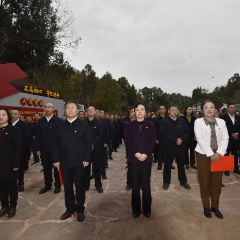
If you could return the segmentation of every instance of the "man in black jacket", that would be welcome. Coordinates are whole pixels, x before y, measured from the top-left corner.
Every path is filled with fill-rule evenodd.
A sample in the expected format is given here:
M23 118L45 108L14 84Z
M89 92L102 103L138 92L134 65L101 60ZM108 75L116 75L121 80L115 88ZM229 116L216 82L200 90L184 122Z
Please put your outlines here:
M178 178L180 182L180 185L187 189L192 189L187 182L187 179L185 171L184 164L186 149L186 142L188 138L189 132L185 122L182 118L177 117L178 111L177 106L171 106L168 111L169 116L164 119L160 122L160 133L163 138L164 142L164 167L163 178L164 182L163 189L168 190L171 179L171 172L172 160L175 156L176 160L178 169Z
M31 136L32 134L31 143L34 158L34 162L30 165L34 165L39 164L39 156L37 155L36 146L36 138L37 128L38 120L40 119L40 115L39 113L35 113L34 116L34 120L36 121L32 122L31 127Z
M20 110L16 108L13 108L11 111L12 125L20 128L21 129L22 139L22 158L20 170L20 177L18 183L19 192L23 192L24 190L24 160L25 152L26 142L28 138L28 126L26 123L19 119L20 115Z
M30 148L32 136L31 132L32 118L31 116L27 116L26 119L28 127L28 137L26 143L25 149L24 164L24 171L27 172L28 172L29 164L29 162L31 154Z
M108 152L109 156L109 159L112 160L113 160L112 156L113 148L113 133L116 126L114 123L114 115L112 114L111 113L108 120L107 118L107 122L109 127L109 154Z
M93 164L95 181L95 186L98 192L101 193L103 192L101 180L101 170L100 172L101 165L102 145L103 126L102 126L101 122L94 117L95 115L95 108L91 106L89 106L87 111L88 115L87 119L85 119L85 120L89 126L91 134L92 140L92 151L90 160L90 164L85 168L85 191L88 191L90 186L90 179L91 163Z
M92 145L92 141L89 127L87 123L77 118L78 112L78 106L77 102L71 100L65 103L65 112L67 116L67 120L63 121L58 124L57 129L55 133L55 138L53 148L53 158L54 166L59 169L60 166L64 183L66 212L61 216L60 220L64 220L70 217L70 215L76 212L78 213L78 221L83 222L85 217L84 214L85 193L84 188L84 177L85 169L89 164L91 153ZM76 197L73 189L73 184L75 184L76 192Z
M52 189L52 184L53 180L52 176L53 158L53 148L54 136L57 126L62 120L56 116L54 115L53 110L54 112L54 107L52 103L48 103L44 105L45 113L45 117L39 119L37 129L36 145L37 153L40 158L40 154L41 156L41 160L44 170L45 187L39 192L39 194L43 194ZM55 194L59 193L61 190L61 185L58 171L56 167L54 167L55 188L54 193Z
M225 120L228 131L229 139L229 141L226 155L227 157L230 153L230 151L233 156L234 154L234 173L240 174L238 163L238 154L237 152L240 145L239 134L240 136L240 118L238 115L234 114L236 110L235 105L233 104L228 104L227 109L227 113L221 116L222 119ZM229 171L225 171L224 174L227 176L229 176Z

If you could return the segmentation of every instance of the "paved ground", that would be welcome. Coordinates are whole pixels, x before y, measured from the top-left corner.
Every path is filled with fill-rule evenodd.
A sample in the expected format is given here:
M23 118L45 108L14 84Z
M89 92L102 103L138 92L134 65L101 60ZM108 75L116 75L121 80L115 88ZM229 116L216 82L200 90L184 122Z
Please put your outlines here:
M26 174L25 185L25 191L19 194L17 210L17 214L14 218L10 220L5 217L0 218L0 239L7 240L49 240L58 239L65 240L85 239L89 240L93 239L110 240L128 240L152 239L156 240L187 239L201 240L224 239L229 240L240 239L240 178L235 177L232 172L229 177L223 176L223 181L226 187L222 189L222 193L220 201L220 209L224 216L223 220L216 218L207 219L203 214L203 210L200 198L199 188L196 171L191 169L187 170L188 181L193 190L186 190L181 187L177 179L177 170L172 170L172 182L168 191L162 190L162 171L158 171L154 163L152 170L152 214L150 218L133 218L131 210L131 193L125 190L126 183L125 156L125 149L122 144L118 153L113 154L114 161L109 160L109 164L110 168L107 172L108 179L103 181L103 185L104 193L100 194L94 191L94 183L92 179L91 183L91 187L86 196L86 217L84 223L79 223L76 218L71 218L65 221L60 221L59 218L65 211L63 190L60 194L54 195L53 190L39 196L38 192L44 187L43 174L40 173L41 165L30 167L30 171ZM178 187L181 189L174 189Z

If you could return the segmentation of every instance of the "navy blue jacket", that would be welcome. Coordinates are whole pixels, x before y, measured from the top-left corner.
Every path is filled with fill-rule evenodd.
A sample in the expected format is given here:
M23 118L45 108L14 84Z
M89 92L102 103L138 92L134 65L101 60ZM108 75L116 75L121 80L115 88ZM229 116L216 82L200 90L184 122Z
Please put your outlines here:
M109 144L109 129L107 121L104 119L101 118L99 119L103 127L103 131L102 142L102 146L104 146L104 144Z
M22 154L24 157L25 152L25 148L27 143L29 131L28 126L26 123L19 119L19 121L14 125L17 127L21 129L22 141Z
M92 144L94 147L93 151L91 152L101 152L102 150L102 142L103 130L104 132L103 127L100 121L94 117L94 118L91 122L88 117L83 121L86 121L88 124L90 129L92 140Z
M169 117L164 118L160 123L160 133L163 138L164 142L164 154L169 155L185 155L186 151L186 142L189 136L189 131L185 122L183 118L177 117L176 121L175 121L168 116ZM182 139L182 144L180 145L176 145L178 137Z
M60 166L70 167L79 166L83 166L83 161L87 162L91 161L90 160L92 149L92 140L89 127L87 123L77 118L76 120L71 123L67 120L59 123L56 129L53 147L53 163L60 162Z
M54 115L53 115L49 122L47 121L46 117L39 119L37 128L36 145L36 151L53 151L53 148L54 136L57 126L62 120L58 117Z
M159 115L160 116L155 117L153 120L154 125L155 127L156 135L156 139L160 142L164 142L162 137L160 133L160 123L164 118Z

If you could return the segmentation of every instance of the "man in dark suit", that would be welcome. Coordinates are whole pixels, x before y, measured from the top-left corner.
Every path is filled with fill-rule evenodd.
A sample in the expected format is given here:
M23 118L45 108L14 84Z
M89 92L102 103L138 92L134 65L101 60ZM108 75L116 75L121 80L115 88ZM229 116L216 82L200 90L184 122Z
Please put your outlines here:
M56 116L54 114L54 107L52 103L46 103L44 107L45 111L45 117L39 119L37 129L36 145L37 153L40 158L41 155L41 160L44 170L45 187L39 192L39 194L43 194L52 189L52 184L53 180L52 176L53 160L53 148L54 136L57 126L62 120ZM55 166L54 169L55 187L54 194L56 194L60 193L61 189L61 185L58 170Z
M20 115L20 110L16 108L13 108L11 111L12 125L20 128L21 129L22 139L22 159L20 169L20 177L18 183L19 192L23 192L24 190L24 162L25 152L26 142L28 138L28 126L26 123L19 119Z
M173 105L168 109L169 116L164 119L160 122L160 133L163 138L164 142L164 161L163 184L164 182L163 189L168 190L171 179L171 171L172 161L175 156L176 160L178 169L178 178L180 182L180 185L187 189L192 189L187 182L187 179L185 171L184 164L186 149L186 142L189 136L189 132L185 122L181 117L177 117L178 113L177 107Z
M90 164L85 168L85 191L88 191L90 186L90 182L91 162L92 164L94 169L95 185L96 188L99 193L103 192L101 180L101 170L100 172L101 165L102 145L103 126L102 125L100 121L95 118L95 108L91 106L90 106L87 111L88 115L87 119L85 119L85 120L89 126L91 134L92 140L92 151L90 160Z
M31 136L32 134L31 143L34 158L34 162L31 164L32 166L38 164L39 164L39 156L37 155L36 146L36 138L37 128L38 120L40 119L40 115L39 113L35 113L34 116L34 120L36 121L32 122L31 127Z
M229 141L226 155L227 157L230 153L230 151L233 156L234 154L234 173L240 174L238 163L238 154L237 152L240 145L239 134L240 136L240 120L239 116L234 114L236 110L235 105L233 104L228 104L227 109L227 113L221 116L222 119L225 120L228 131L229 137ZM225 171L224 174L227 176L229 176L229 171Z
M85 169L89 164L91 153L92 145L92 141L89 127L87 123L77 118L78 112L78 106L77 102L71 100L65 103L65 112L68 119L59 123L56 130L53 148L53 158L54 166L59 169L60 166L63 178L65 194L65 200L66 212L61 216L60 220L64 220L70 217L70 215L76 212L79 214L77 218L79 222L83 222L85 217L84 214L85 193L84 188L84 175ZM73 188L73 184L75 184L76 196L75 196Z
M112 160L113 160L112 156L113 148L113 135L115 134L113 134L115 130L113 130L117 127L116 126L114 122L114 115L112 114L110 114L109 119L107 119L109 130L109 154L108 152L109 156L109 159Z

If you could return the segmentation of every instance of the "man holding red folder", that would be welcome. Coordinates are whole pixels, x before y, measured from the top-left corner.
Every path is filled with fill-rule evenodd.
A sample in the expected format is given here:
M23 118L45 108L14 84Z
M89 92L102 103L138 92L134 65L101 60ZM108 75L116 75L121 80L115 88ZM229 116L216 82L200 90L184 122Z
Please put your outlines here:
M89 164L91 154L92 146L92 140L89 127L87 123L77 118L78 112L78 105L76 101L71 100L65 103L65 112L67 117L67 121L62 121L57 127L54 145L53 148L53 162L55 167L60 168L61 166L61 170L64 183L66 212L61 216L60 220L65 220L70 217L73 213L77 212L78 216L77 218L79 222L83 222L85 218L84 213L85 194L84 185L84 177L85 169ZM74 193L73 186L74 182L76 190L76 196Z

